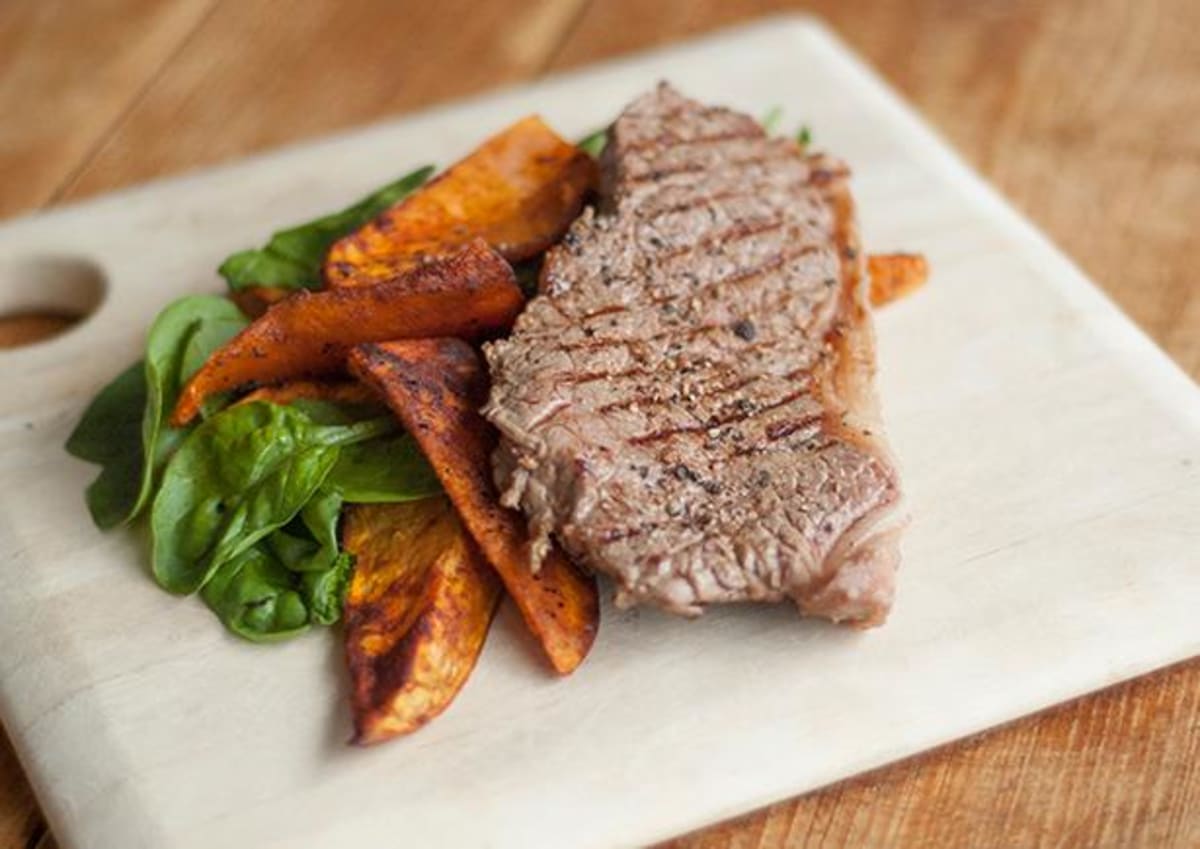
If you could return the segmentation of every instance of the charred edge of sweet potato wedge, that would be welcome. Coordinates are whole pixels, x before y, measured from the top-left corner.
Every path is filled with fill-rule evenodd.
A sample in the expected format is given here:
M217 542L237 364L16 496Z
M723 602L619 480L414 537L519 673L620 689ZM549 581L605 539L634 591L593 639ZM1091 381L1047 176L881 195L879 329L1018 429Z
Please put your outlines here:
M537 572L533 572L528 528L518 513L500 506L491 475L490 453L495 443L495 432L478 411L487 391L486 373L472 347L456 339L432 339L357 346L349 355L350 372L379 391L424 451L464 524L492 567L496 570L555 672L568 675L583 661L593 644L599 623L599 601L594 577L577 569L556 546L552 548Z
M351 506L343 525L343 546L356 557L356 568L347 592L345 611L345 651L351 679L351 701L354 729L352 742L364 746L416 731L445 710L465 684L480 655L502 593L500 583L468 536L446 498L436 497L414 502Z
M297 400L318 400L347 405L362 406L379 404L379 398L371 389L356 381L339 381L296 380L276 385L262 387L246 394L235 403L241 404L256 401L266 401L278 404L289 404Z
M334 243L327 255L322 271L328 287L376 286L433 257L445 255L473 238L481 238L512 263L536 256L556 241L580 212L586 195L597 183L598 171L593 158L556 134L536 116L529 116L495 135L434 180L359 229Z
M343 370L346 353L355 344L395 339L446 336L478 338L508 330L524 303L511 266L481 240L475 240L452 255L413 269L387 283L379 286L297 293L281 301L210 356L183 388L171 418L173 426L184 426L196 416L204 400L213 394L297 378L327 375Z
M253 286L231 292L227 295L248 318L255 319L263 315L273 305L283 300L292 294L294 290L279 287L265 286Z
M923 255L906 253L868 255L867 259L870 287L870 299L873 307L880 307L913 293L927 282L929 274L928 262Z

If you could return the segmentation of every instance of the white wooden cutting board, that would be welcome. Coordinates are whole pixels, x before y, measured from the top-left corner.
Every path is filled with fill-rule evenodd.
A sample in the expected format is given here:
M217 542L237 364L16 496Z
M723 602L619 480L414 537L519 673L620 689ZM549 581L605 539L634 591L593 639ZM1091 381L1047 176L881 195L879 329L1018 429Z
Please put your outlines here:
M95 265L108 280L108 295L92 319L58 340L0 356L0 713L58 836L67 849L398 846L601 847L649 842L831 782L1200 652L1200 392L1057 251L977 178L826 30L789 17L227 167L148 186L0 227L0 307L61 297ZM144 329L159 307L182 293L217 289L214 268L227 252L261 242L272 229L339 206L421 162L447 163L493 130L537 110L570 137L607 122L626 101L662 77L697 97L762 113L775 104L853 166L867 247L924 251L935 269L931 285L877 317L885 414L906 475L913 516L895 611L887 627L863 634L798 619L787 607L718 610L692 622L606 609L596 651L570 680L550 678L506 609L465 692L442 718L411 738L366 751L345 746L349 725L338 635L325 629L282 647L255 647L229 637L200 602L166 596L148 579L144 542L136 532L97 533L85 513L81 491L95 471L59 449L88 397L137 354Z

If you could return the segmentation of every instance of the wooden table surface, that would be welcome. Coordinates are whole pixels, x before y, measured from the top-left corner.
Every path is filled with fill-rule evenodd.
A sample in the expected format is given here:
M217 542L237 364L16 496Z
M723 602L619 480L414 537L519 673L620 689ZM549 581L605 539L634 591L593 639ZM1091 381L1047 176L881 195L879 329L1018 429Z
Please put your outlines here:
M794 5L752 0L487 0L420 2L317 0L3 0L0 8L0 217L28 212L142 181L669 41ZM822 16L874 65L978 168L1070 254L1192 377L1200 377L1200 289L1192 248L1200 218L1200 4L1192 0L905 0L824 0L804 7ZM1143 847L1200 846L1200 661L1189 662L982 736L672 842L677 849L795 846L1014 846ZM53 845L7 741L0 734L0 849Z

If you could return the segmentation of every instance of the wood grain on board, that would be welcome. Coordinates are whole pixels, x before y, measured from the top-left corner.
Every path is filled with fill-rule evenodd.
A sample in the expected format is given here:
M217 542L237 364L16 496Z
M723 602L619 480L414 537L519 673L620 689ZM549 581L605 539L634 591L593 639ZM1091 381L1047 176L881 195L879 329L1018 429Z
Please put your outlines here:
M78 4L9 0L0 7L0 113L21 119L0 121L0 214L14 214L411 110L428 104L693 35L796 4L718 0L596 0L408 3L319 0L301 4L255 0L90 0ZM822 17L877 68L979 169L1055 240L1193 377L1200 377L1200 286L1189 246L1200 210L1200 7L1185 0L1068 0L1051 4L1030 0L868 2L823 0L804 6ZM1195 846L1200 840L1200 662L1193 661L985 735L672 842L674 849L746 849L777 846L922 845ZM7 742L0 739L0 849L51 843Z

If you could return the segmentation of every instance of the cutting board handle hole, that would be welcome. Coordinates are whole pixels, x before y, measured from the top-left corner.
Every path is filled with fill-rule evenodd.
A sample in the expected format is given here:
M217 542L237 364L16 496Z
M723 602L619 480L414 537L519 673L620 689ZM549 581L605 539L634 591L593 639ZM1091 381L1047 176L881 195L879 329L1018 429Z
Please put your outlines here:
M0 260L0 357L7 350L20 348L58 338L75 328L96 311L104 300L107 292L107 281L101 267L86 258L64 255L38 255Z

